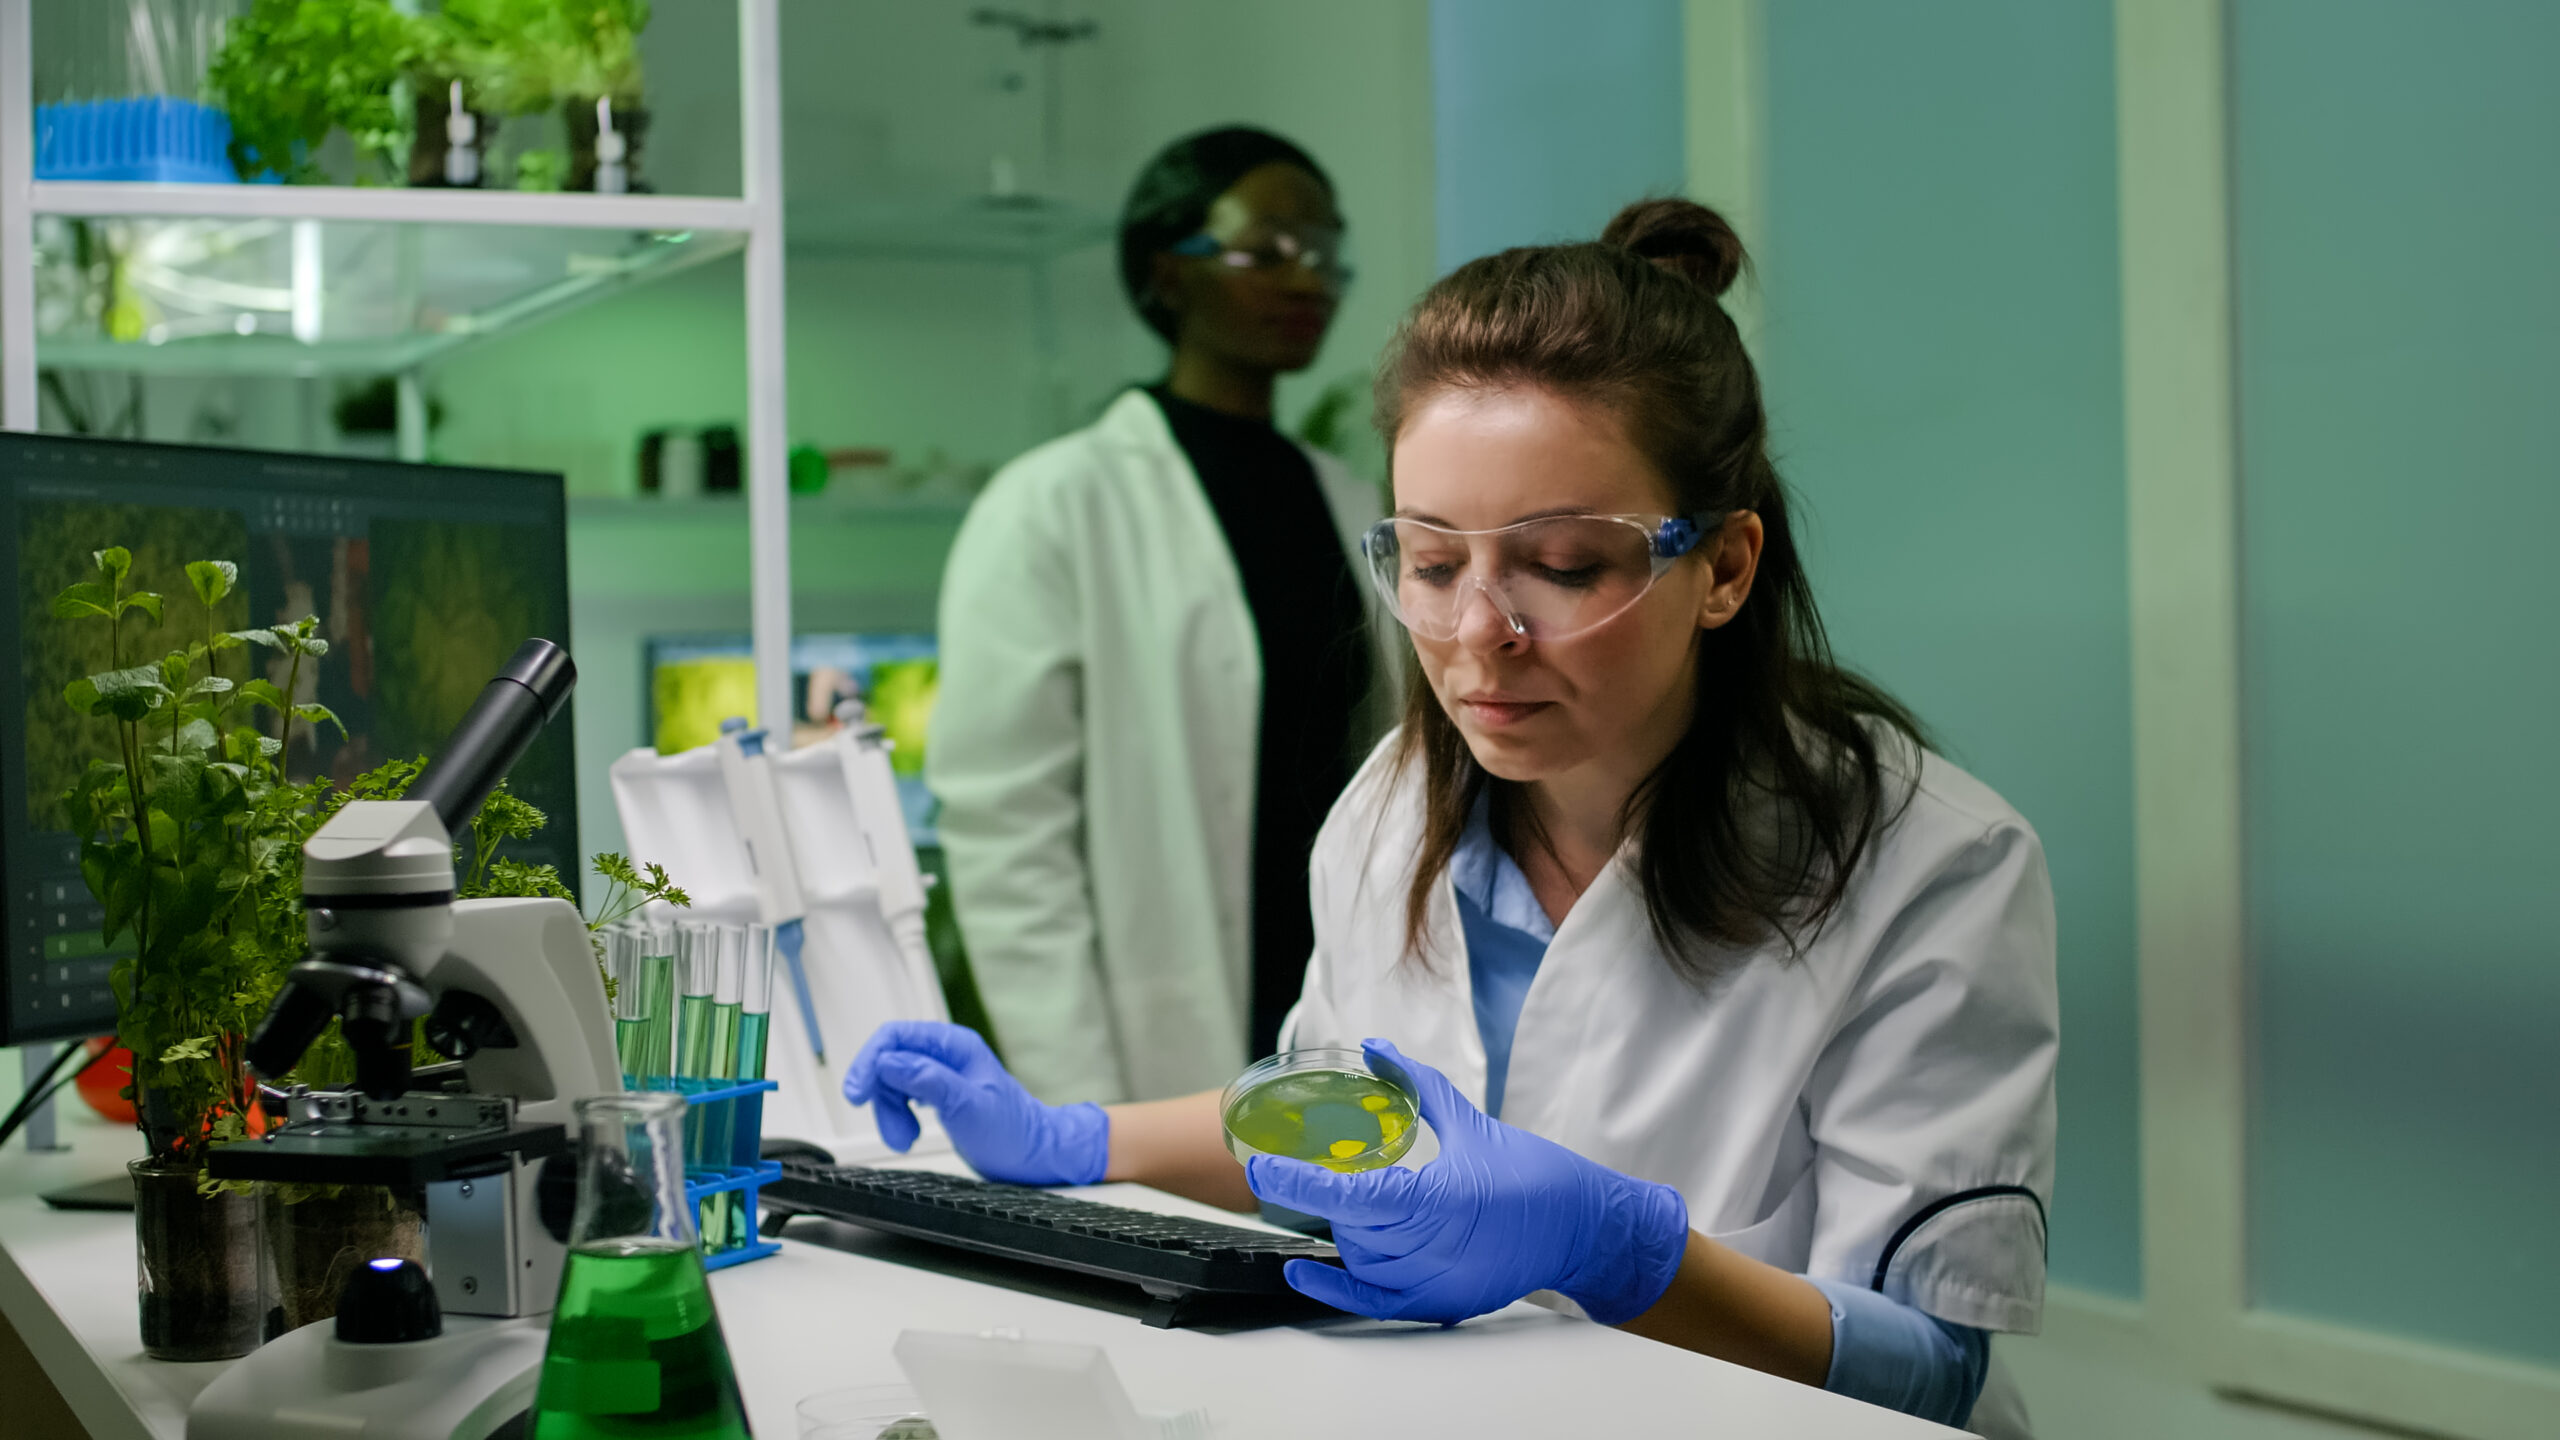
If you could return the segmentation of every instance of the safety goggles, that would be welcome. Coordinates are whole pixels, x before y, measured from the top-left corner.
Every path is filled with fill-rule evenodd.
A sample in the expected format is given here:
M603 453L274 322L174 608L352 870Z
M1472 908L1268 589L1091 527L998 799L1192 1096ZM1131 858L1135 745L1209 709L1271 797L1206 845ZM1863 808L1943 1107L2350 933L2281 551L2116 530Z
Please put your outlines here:
M1513 634L1544 643L1567 639L1607 623L1635 604L1673 564L1696 548L1706 531L1692 518L1642 515L1574 515L1539 518L1489 530L1458 530L1416 519L1390 518L1372 526L1362 539L1370 579L1396 618L1414 635L1437 642L1454 639L1475 596L1482 595Z
M1272 275L1295 263L1337 290L1350 282L1354 270L1344 257L1345 235L1340 229L1320 227L1292 227L1259 222L1234 239L1222 239L1203 230L1170 247L1170 252L1181 257L1208 259L1231 269Z

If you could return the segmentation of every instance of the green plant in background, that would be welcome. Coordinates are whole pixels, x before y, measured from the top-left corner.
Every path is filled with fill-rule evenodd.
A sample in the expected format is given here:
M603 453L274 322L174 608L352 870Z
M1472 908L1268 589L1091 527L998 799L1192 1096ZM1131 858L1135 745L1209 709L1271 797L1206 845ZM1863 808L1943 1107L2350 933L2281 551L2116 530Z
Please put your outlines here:
M1386 493L1386 458L1382 443L1367 422L1370 379L1363 373L1341 376L1323 388L1310 403L1297 425L1297 436L1307 446L1330 454L1379 487L1384 504L1392 509L1392 497Z
M302 890L302 845L351 801L400 799L424 766L423 758L385 762L341 787L324 778L295 785L281 767L296 724L338 724L326 706L291 703L305 669L329 653L313 616L287 625L224 631L215 619L239 580L232 562L197 560L183 570L204 619L194 638L155 661L126 664L129 616L163 625L164 596L134 587L132 553L116 546L93 552L91 577L62 589L51 605L57 620L105 627L109 669L70 682L63 699L76 714L106 723L111 758L92 758L60 799L64 821L81 839L82 878L103 909L106 941L130 935L133 951L112 971L120 1039L134 1053L134 1095L153 1159L175 1166L200 1165L206 1147L245 1137L256 1098L240 1053L289 969L307 953ZM547 817L500 784L454 847L461 897L572 897L555 868L510 860L500 848L541 832ZM593 861L609 888L590 931L624 917L651 899L687 907L690 898L655 865L639 873L623 855L602 853ZM334 1023L295 1075L319 1089L345 1083L354 1067ZM282 652L285 684L222 673L251 667L225 662L252 647ZM252 722L260 710L274 717L277 735Z
M544 111L565 100L611 97L618 103L637 103L643 86L638 37L649 21L649 0L446 0L437 19L458 71L492 107L511 115Z
M136 1098L153 1158L172 1164L197 1164L206 1145L243 1136L253 1101L239 1052L300 944L299 839L328 784L291 785L279 763L295 723L337 723L326 707L289 701L302 667L327 653L315 621L227 632L215 628L218 608L237 582L235 565L201 560L184 567L189 588L206 615L200 638L154 661L125 665L125 618L138 612L158 624L164 609L160 593L130 588L131 552L114 546L93 553L94 575L64 589L53 602L56 618L107 626L111 669L70 682L63 697L73 711L110 722L113 758L93 758L62 800L70 826L81 837L82 876L103 909L107 940L130 934L135 951L112 971L120 1039L133 1052ZM251 646L283 651L290 659L287 686L223 675L225 655ZM282 734L271 737L249 720L259 707L276 715Z
M569 159L565 151L554 148L531 148L517 155L514 168L514 187L519 191L545 193L561 191L567 182Z
M607 892L589 923L591 931L600 930L626 919L650 901L663 901L679 908L690 908L690 896L672 882L661 865L653 863L637 868L625 857L611 851L594 856L595 869L607 882Z
M324 180L315 159L331 132L343 128L351 135L360 158L379 162L382 173L360 172L358 184L399 178L412 123L393 93L398 82L429 58L438 36L431 24L396 8L389 0L254 0L247 12L230 22L223 47L207 70L208 89L229 116L232 129L231 159L245 179L270 169L293 184Z

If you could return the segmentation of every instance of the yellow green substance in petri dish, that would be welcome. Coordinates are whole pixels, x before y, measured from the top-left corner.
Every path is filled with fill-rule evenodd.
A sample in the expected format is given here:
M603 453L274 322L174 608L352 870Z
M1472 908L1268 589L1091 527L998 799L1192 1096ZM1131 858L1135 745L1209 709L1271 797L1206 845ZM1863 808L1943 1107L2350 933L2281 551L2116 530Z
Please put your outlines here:
M1241 1161L1257 1153L1300 1159L1348 1173L1392 1165L1410 1149L1415 1135L1415 1111L1409 1097L1376 1075L1325 1068L1281 1074L1245 1092L1230 1105L1223 1118L1231 1149Z

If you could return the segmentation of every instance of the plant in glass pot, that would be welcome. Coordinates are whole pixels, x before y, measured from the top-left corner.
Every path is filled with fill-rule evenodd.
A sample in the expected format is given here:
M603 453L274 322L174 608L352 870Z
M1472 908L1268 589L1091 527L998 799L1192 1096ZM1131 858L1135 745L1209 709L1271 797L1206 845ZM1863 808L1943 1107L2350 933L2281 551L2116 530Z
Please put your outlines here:
M315 618L264 628L222 629L237 571L228 561L195 561L184 572L204 619L195 639L157 659L127 664L128 616L163 621L162 595L131 587L132 554L116 546L93 553L93 575L64 589L53 602L58 619L105 626L109 669L69 683L64 699L107 744L62 797L68 823L81 838L81 868L111 942L129 936L133 953L113 968L119 1037L134 1056L134 1092L147 1155L135 1164L143 1342L154 1359L211 1359L243 1354L260 1342L266 1317L264 1267L254 1194L201 1177L206 1148L250 1134L259 1114L240 1051L299 946L300 913L277 903L277 883L298 860L298 832L327 781L291 785L279 764L294 725L336 723L325 707L292 701L303 668L327 652ZM246 648L274 650L284 662L285 686L245 672ZM277 736L252 723L260 710L276 718Z
M92 573L55 597L55 617L90 629L87 643L49 642L42 668L103 657L109 668L69 683L63 695L77 717L65 742L97 751L62 796L64 823L82 839L82 875L103 909L106 939L129 938L133 952L113 972L120 1038L135 1056L132 1089L148 1153L134 1165L145 1351L158 1359L222 1359L252 1350L275 1322L293 1326L333 1314L339 1283L353 1263L392 1254L423 1260L418 1198L369 1187L253 1186L204 1177L205 1151L264 1128L241 1051L288 970L306 954L301 847L349 801L402 796L424 761L390 761L340 787L323 778L294 784L282 765L296 725L336 724L326 707L292 700L329 649L314 618L263 628L223 628L246 615L233 563L203 559L183 568L201 623L166 625L163 595L136 587L132 552L117 546L92 553ZM505 857L502 846L540 832L547 817L500 787L455 848L463 896L570 896L555 869ZM611 923L650 899L690 903L656 866L638 874L621 855L595 857L609 889L591 928ZM332 1026L292 1078L315 1088L337 1088L353 1077L352 1057ZM153 662L127 664L128 656L178 635L185 643ZM266 1282L270 1261L284 1302L272 1317ZM266 676L247 662L251 649L275 652Z
M650 19L649 0L447 0L439 18L467 52L482 56L481 71L509 113L528 113L558 105L568 131L565 189L611 193L639 190L638 157L647 116L642 104L643 77L638 38ZM552 184L552 159L534 150L519 159L518 186Z

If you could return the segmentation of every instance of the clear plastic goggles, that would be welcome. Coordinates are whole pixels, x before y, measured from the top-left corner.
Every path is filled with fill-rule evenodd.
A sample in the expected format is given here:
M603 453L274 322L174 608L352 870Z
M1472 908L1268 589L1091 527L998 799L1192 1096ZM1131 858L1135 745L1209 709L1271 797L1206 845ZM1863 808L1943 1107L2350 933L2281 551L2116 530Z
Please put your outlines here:
M1696 548L1704 532L1691 518L1638 515L1574 515L1536 519L1490 530L1458 530L1419 520L1396 518L1381 521L1364 534L1363 549L1372 582L1398 620L1415 635L1435 642L1455 639L1469 608L1480 594L1513 634L1541 642L1567 639L1607 623L1634 605L1676 561Z
M1202 231L1169 247L1172 254L1211 260L1225 267L1252 273L1275 274L1282 268L1294 264L1304 268L1326 284L1338 288L1347 285L1355 272L1345 256L1346 237L1342 230L1328 227L1295 227L1261 221L1230 240Z

